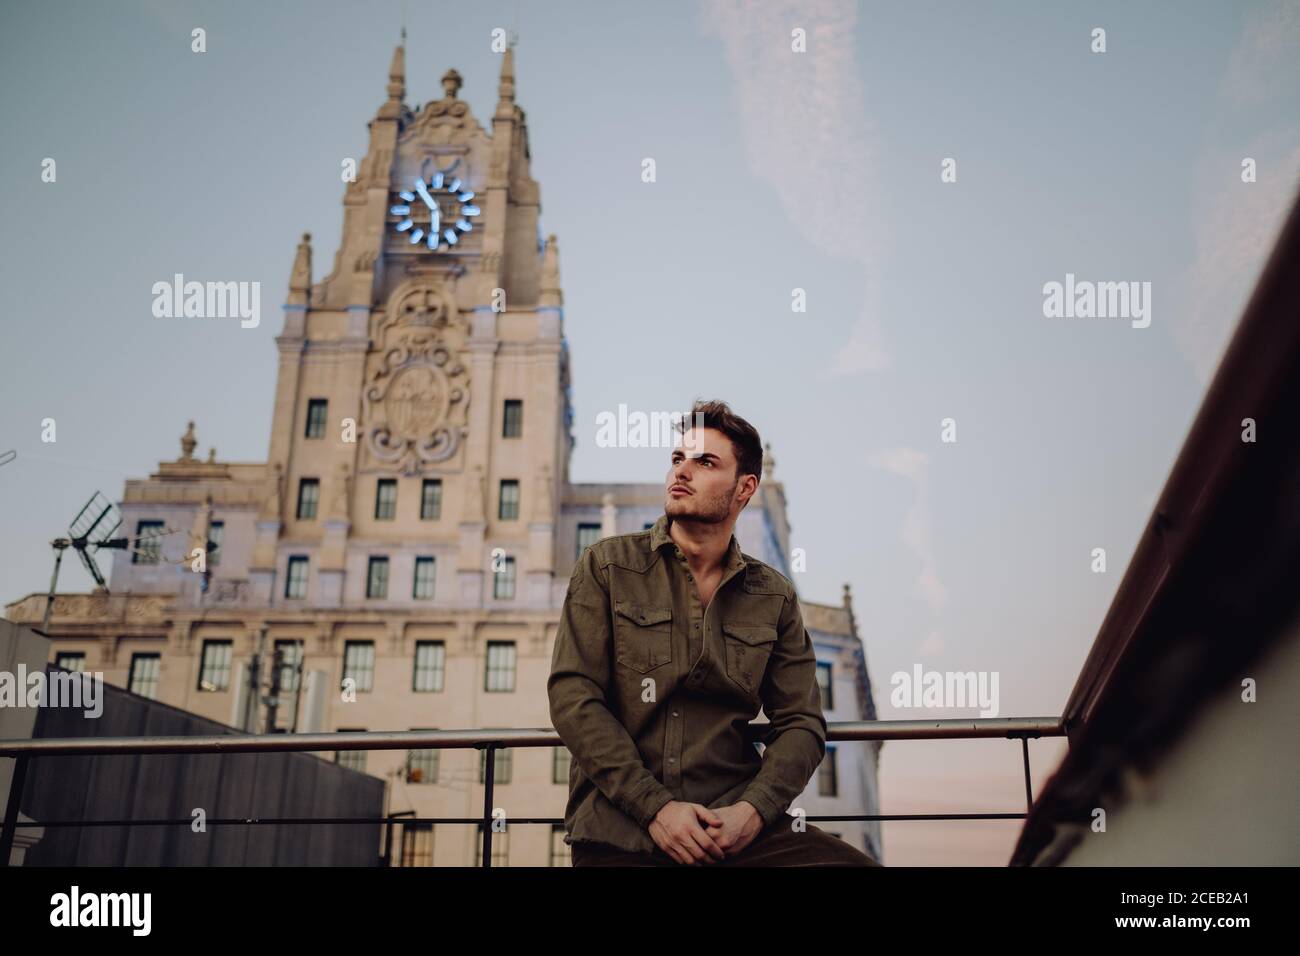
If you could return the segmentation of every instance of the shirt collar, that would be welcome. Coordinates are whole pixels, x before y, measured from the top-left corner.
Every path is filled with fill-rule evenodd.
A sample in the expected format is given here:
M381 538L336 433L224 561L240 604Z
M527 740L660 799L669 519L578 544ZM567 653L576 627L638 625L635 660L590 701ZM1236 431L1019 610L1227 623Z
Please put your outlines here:
M653 552L666 545L676 545L667 531L671 520L665 513L656 521L651 531L650 548ZM729 541L728 550L724 558L724 570L743 570L747 565L737 540L733 532Z

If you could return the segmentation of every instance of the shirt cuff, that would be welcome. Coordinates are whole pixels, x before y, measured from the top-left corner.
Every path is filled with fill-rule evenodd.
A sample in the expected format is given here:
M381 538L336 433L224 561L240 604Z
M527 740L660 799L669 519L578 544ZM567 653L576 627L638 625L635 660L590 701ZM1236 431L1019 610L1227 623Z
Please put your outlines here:
M738 799L749 803L754 806L763 821L765 827L769 827L779 820L783 814L785 808L769 796L765 790L751 784L741 795Z
M668 803L676 799L673 793L663 785L655 781L653 786L647 789L645 793L638 795L632 802L634 810L631 814L643 830L648 830L649 825L653 822L658 812Z

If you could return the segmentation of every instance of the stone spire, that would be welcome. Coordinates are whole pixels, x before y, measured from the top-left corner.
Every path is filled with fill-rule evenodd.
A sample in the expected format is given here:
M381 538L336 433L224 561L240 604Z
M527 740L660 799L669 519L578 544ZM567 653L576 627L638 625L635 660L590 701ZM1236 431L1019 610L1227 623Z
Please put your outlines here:
M389 80L386 88L387 99L376 114L378 118L396 119L400 117L405 93L404 37L403 44L396 47L394 52L389 71Z
M515 100L515 82L513 52L513 46L508 46L504 53L500 75L498 91L499 101L498 110L501 104L513 104Z
M310 306L310 289L312 272L311 255L311 233L304 233L302 239L297 248L290 279L288 305Z
M544 248L539 306L544 307L560 307L563 303L560 285L558 242L556 235L550 234L546 240Z

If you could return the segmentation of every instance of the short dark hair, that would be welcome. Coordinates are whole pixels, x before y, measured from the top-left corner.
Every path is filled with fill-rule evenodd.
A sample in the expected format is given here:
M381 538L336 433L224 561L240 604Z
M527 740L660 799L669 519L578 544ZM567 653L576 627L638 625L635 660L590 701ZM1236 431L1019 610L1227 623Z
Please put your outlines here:
M755 427L746 420L734 413L726 402L718 400L706 401L697 400L690 411L676 427L684 435L686 431L697 426L719 430L730 439L737 461L737 478L744 474L754 474L761 482L763 459L763 449L759 434Z

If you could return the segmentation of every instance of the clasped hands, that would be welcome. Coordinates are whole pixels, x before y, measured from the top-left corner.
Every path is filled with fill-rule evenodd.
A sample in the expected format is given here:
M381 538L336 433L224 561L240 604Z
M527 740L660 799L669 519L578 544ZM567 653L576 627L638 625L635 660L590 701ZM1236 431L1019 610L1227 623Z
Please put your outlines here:
M661 850L677 862L690 865L716 862L736 855L756 837L763 827L763 820L754 805L742 800L730 805L711 810L700 804L673 800L661 808L647 830Z

